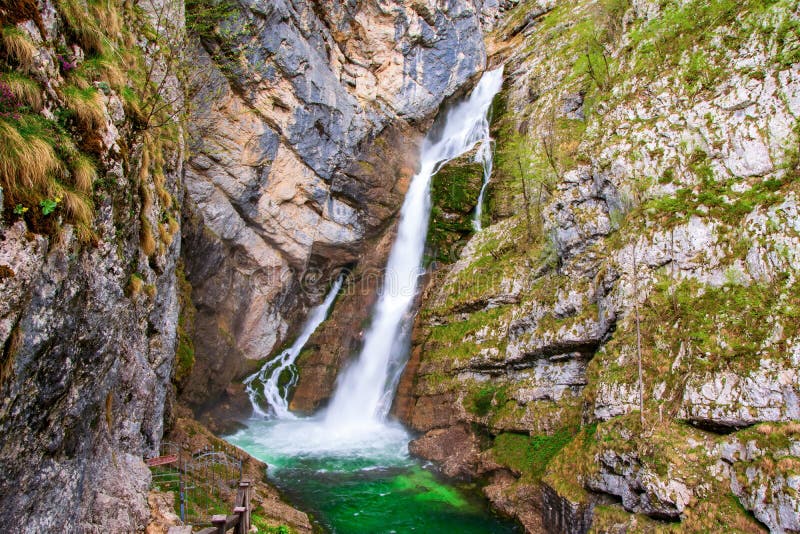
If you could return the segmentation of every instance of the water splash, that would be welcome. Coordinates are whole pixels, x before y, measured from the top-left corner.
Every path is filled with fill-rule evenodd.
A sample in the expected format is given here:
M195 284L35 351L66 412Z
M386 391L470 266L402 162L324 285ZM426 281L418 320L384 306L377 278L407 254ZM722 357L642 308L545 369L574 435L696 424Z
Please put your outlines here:
M264 417L273 416L279 419L294 419L295 417L288 409L288 397L289 393L299 379L293 364L310 337L327 316L329 310L341 288L344 278L344 273L337 278L323 302L311 310L299 336L290 347L268 362L257 372L244 380L246 390L254 410L258 415ZM266 409L262 406L262 402L266 405Z
M359 431L385 419L389 411L397 376L398 360L404 360L407 355L407 335L403 335L411 321L410 312L417 291L430 213L430 185L432 176L447 162L471 150L476 144L482 143L483 154L492 152L488 140L488 114L492 101L502 84L502 67L485 73L469 98L450 109L441 128L428 135L423 143L419 170L412 180L401 209L397 237L391 250L381 292L373 314L373 319L358 359L341 375L324 419L326 426L339 432Z

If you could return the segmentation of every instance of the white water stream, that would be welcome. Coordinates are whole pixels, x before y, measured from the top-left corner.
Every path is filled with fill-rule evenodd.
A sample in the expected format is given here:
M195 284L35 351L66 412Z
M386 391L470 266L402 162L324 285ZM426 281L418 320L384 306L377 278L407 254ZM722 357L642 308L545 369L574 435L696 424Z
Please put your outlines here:
M410 319L408 315L417 292L430 213L430 185L432 176L447 162L467 152L480 142L487 144L488 132L487 115L494 97L502 83L502 67L484 74L469 98L453 107L449 112L437 138L426 137L422 147L419 170L412 180L401 209L398 234L391 251L384 276L383 288L373 313L373 319L365 338L364 346L357 360L341 376L325 417L326 424L344 428L358 429L366 423L384 420L390 409L394 386L391 382L392 356L398 354L398 343L405 344L401 330Z
M432 176L447 162L468 152L481 142L476 160L484 163L484 181L488 180L491 170L491 145L488 115L492 101L502 85L502 67L485 73L469 97L450 109L441 127L433 129L423 142L418 173L412 179L401 209L397 236L389 256L382 287L360 355L340 374L335 392L326 410L312 418L298 419L287 410L286 389L279 387L280 374L292 364L313 331L324 318L335 291L312 314L295 344L247 380L248 390L255 392L253 382L257 379L264 384L264 396L277 419L232 436L234 440L249 440L279 455L293 456L318 455L407 458L408 434L402 426L387 420L395 389L407 357L408 332L412 323L412 307L418 288L430 212L430 187ZM476 219L479 229L483 188ZM254 409L264 416L264 410L254 401Z
M481 131L481 138L480 145L474 157L474 161L483 165L483 183L479 194L473 219L473 227L476 232L482 229L482 217L485 192L491 178L493 167L493 142L490 135L491 108L488 108L479 127ZM500 90L502 85L502 66L491 73L499 73L490 80L491 86L487 89L495 94Z
M344 277L344 273L337 278L323 302L311 310L299 336L290 347L268 362L256 373L245 379L244 384L254 410L258 415L267 417L270 413L279 419L294 419L295 417L288 409L288 394L297 382L297 374L292 366L308 340L317 328L325 319L329 310L341 288ZM266 412L262 406L259 397L262 393L258 389L257 384L263 385L263 399L268 408ZM284 384L280 383L281 376L287 372L289 377Z

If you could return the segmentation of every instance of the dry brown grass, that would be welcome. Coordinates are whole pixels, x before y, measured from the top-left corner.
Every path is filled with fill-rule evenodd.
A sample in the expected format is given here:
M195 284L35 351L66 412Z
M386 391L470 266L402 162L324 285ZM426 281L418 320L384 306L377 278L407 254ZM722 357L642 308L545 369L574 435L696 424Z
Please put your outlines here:
M111 0L96 0L91 3L89 8L91 13L105 31L105 34L117 40L121 39L122 35L122 21L119 13Z
M144 287L144 283L141 277L136 274L132 274L130 277L127 289L128 296L132 297L141 293Z
M77 192L65 190L62 197L63 206L71 220L78 226L91 226L93 218L93 209L91 201L88 197Z
M142 151L141 155L139 171L138 175L139 179L140 186L142 186L148 182L150 178L150 154L145 145Z
M150 257L155 253L157 244L154 238L152 228L150 223L146 217L141 217L140 246L147 257Z
M784 457L779 460L777 466L779 470L784 473L790 472L790 471L795 473L800 472L800 459L792 457Z
M14 95L18 102L29 107L33 110L37 112L41 111L43 104L42 91L39 85L32 79L20 75L10 74L3 76L3 80Z
M775 429L772 425L768 424L763 424L757 427L757 432L763 435L768 436L773 434L775 430Z
M58 4L59 9L66 20L73 36L80 45L86 52L98 54L102 55L105 50L105 37L99 25L89 12L88 7L83 4L78 0L61 0Z
M160 186L156 186L156 191L160 201L162 205L166 208L170 207L172 204L172 197L169 192L164 188Z
M800 434L800 422L796 422L792 421L794 422L787 423L784 428L786 434L789 435L793 435Z
M125 87L127 83L127 78L122 70L115 64L109 62L104 64L104 68L101 74L101 79L109 84L109 86L118 91Z
M104 104L100 92L91 87L81 89L75 86L64 88L63 94L67 107L74 112L76 121L79 127L86 133L91 133L105 126Z
M86 80L104 81L112 88L119 92L127 86L127 77L122 68L115 60L104 57L100 57L87 60L77 69L70 74L69 78L71 82L77 85L83 80L84 88L89 85Z
M92 190L94 182L97 178L97 171L93 162L87 155L79 154L74 157L70 163L71 172L74 185L77 191L84 194L89 194Z
M63 171L63 165L51 145L41 138L34 136L25 137L18 131L16 127L5 120L0 119L0 182L4 189L13 191L23 189L48 190L53 177Z
M152 209L153 205L153 197L148 184L143 182L140 186L140 197L142 201L142 213L148 213Z
M173 236L170 232L168 223L159 223L159 233L160 239L167 247L171 245L173 241Z
M173 236L179 232L180 228L180 226L176 219L172 218L174 217L170 217L169 216L168 221L170 232Z
M37 50L35 46L24 32L14 27L4 27L0 32L0 44L5 55L9 59L17 63L22 70L27 71L32 70Z

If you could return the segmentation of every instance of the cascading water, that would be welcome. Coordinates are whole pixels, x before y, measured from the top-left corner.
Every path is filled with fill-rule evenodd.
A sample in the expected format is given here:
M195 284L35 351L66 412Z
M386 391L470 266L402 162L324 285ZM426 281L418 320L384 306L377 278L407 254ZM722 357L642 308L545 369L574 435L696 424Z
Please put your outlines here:
M487 125L486 136L482 142L475 155L475 161L482 164L483 168L483 181L477 202L473 219L473 228L476 232L482 230L482 216L485 193L490 180L493 168L493 142L489 136L488 123L487 119Z
M264 417L272 415L280 419L294 419L295 417L288 409L288 394L297 382L297 374L293 366L296 359L310 337L327 316L328 311L342 286L344 274L337 278L323 302L311 310L299 336L290 347L268 362L256 373L243 380L254 411L259 415ZM267 407L267 411L261 406L261 396ZM287 375L288 379L281 381L281 377Z
M477 202L473 220L473 227L476 232L482 230L482 220L483 206L486 189L491 178L493 167L493 142L490 135L491 107L484 116L480 126L482 137L479 147L475 154L474 161L483 165L483 181ZM502 67L491 72L498 72L497 76L490 81L493 85L489 88L495 94L499 91L502 85Z
M358 360L348 368L340 379L326 414L325 423L343 428L358 428L368 422L385 419L391 404L384 392L395 385L389 380L392 355L398 355L397 344L406 342L399 334L416 295L418 278L420 274L430 211L430 184L432 176L447 162L469 151L478 143L483 143L479 151L484 161L491 160L488 114L493 99L502 85L502 67L486 73L468 99L451 109L437 138L427 137L423 144L419 171L412 180L401 210L397 237L391 250L384 278L383 288L373 314L373 321L366 335L364 345Z
M314 326L311 318L293 347L272 361L261 380L265 381L265 395L275 393L270 401L275 417L251 419L247 427L227 439L270 465L271 478L303 507L315 512L317 519L331 532L366 533L454 530L466 534L516 532L514 527L493 517L485 510L485 502L467 492L439 482L431 472L421 468L408 454L409 433L400 424L386 420L394 392L408 353L408 334L412 322L411 311L418 287L430 211L430 179L446 162L467 152L480 143L479 153L486 174L491 172L491 147L488 135L488 113L492 100L502 84L502 69L486 72L468 99L450 109L444 120L423 142L419 172L412 180L400 213L399 232L391 250L380 295L359 357L341 374L328 409L314 417L296 418L286 410L286 390L278 387L281 373L291 365Z

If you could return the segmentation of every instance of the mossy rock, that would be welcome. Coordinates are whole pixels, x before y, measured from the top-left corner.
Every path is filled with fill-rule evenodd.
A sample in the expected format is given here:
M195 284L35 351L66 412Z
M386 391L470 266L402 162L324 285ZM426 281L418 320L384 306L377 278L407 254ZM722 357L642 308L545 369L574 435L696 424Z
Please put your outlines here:
M428 259L445 263L449 263L455 260L463 247L463 241L473 230L472 217L483 181L483 166L475 162L471 153L454 160L446 165L433 177L431 187L432 209L427 241L429 250Z

